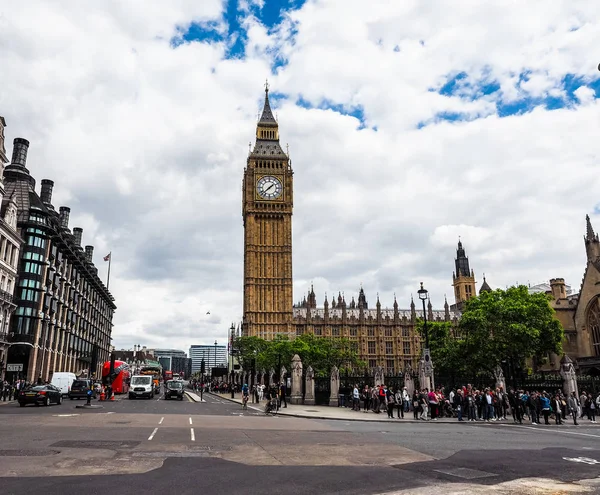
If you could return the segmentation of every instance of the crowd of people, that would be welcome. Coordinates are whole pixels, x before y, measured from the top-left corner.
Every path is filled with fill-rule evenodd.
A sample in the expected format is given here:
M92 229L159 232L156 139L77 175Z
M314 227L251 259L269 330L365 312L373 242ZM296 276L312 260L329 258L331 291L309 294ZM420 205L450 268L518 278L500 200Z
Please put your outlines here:
M595 395L590 392L582 391L579 396L574 392L567 398L560 389L556 392L515 390L511 388L507 393L502 387L478 389L468 385L452 390L446 395L443 388L415 390L411 396L406 387L395 389L382 384L375 386L365 385L362 389L356 384L352 391L352 409L356 411L379 413L387 413L389 418L402 418L412 411L414 419L427 421L445 417L457 418L458 421L489 421L507 420L507 416L511 416L514 423L522 424L525 419L536 425L541 423L541 417L545 424L549 424L552 417L556 424L561 424L570 416L576 426L578 419L586 417L592 423L596 423L596 412L600 407L600 393Z
M7 401L16 400L20 390L24 389L30 385L30 383L23 380L17 380L13 382L9 382L5 380L0 382L0 400L5 402Z

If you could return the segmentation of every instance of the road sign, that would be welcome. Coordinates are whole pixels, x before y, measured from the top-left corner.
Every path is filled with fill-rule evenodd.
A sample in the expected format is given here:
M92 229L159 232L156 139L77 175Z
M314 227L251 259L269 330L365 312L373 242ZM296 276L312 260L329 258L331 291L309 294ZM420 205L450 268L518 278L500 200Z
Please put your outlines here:
M23 371L23 364L7 364L6 371L9 372L19 372Z

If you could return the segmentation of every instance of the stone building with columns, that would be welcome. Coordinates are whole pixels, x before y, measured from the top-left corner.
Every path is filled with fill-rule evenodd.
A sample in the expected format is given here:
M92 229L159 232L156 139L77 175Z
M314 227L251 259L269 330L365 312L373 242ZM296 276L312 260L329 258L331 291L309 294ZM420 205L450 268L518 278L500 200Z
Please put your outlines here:
M13 298L13 292L15 285L20 248L23 241L17 231L17 207L14 195L6 196L3 181L0 173L0 297L0 380L4 379L7 361L9 345L8 338L10 318L16 308ZM0 115L0 172L2 172L7 162L4 139L6 123L5 119Z
M109 359L113 312L116 308L113 297L100 279L93 261L93 246L82 247L82 229L76 227L71 231L69 227L70 208L62 206L56 211L52 203L53 181L42 179L40 194L35 191L36 182L27 168L28 140L16 137L13 148L12 161L4 170L5 197L13 198L16 205L16 224L18 232L24 241L18 260L18 279L13 298L16 308L11 319L8 335L8 363L22 366L22 372L7 372L7 379L23 378L31 382L50 379L54 371L65 371L100 376L103 362Z

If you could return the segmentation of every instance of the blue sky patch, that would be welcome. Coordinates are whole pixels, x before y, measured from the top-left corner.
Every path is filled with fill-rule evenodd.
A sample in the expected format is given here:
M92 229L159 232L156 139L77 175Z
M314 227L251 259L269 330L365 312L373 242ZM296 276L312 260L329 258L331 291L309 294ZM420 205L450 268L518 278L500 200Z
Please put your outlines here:
M469 101L473 101L483 97L491 97L496 99L497 112L500 117L504 117L526 113L540 106L548 110L567 108L577 105L579 101L575 94L576 90L582 86L586 86L594 90L595 98L600 98L600 78L592 79L572 74L568 74L562 78L557 87L563 94L553 96L547 95L540 97L532 97L522 88L522 84L528 81L531 76L531 71L525 71L519 75L517 86L522 96L516 100L508 101L503 100L500 84L489 76L489 70L486 70L480 79L471 78L468 73L463 71L450 74L446 77L446 82L438 88L430 88L429 90L447 97L456 97ZM418 123L418 129L439 121L450 121L465 120L466 114L441 112L432 119Z
M312 109L317 108L323 110L332 110L339 114L354 117L360 122L358 129L362 129L366 128L366 121L363 105L356 105L352 106L340 104L336 104L328 100L323 100L316 106L311 103L300 96L295 103L299 106L308 109Z
M262 8L248 0L248 9L241 9L239 0L225 0L221 19L210 22L198 23L192 23L188 28L180 30L178 34L171 41L171 46L175 48L181 44L194 42L209 43L223 43L227 44L226 58L243 58L246 54L247 32L243 25L244 19L249 16L254 16L270 31L277 28L283 20L287 12L300 8L307 0L265 0ZM274 69L285 65L287 61L282 57L275 56ZM292 38L298 32L292 29ZM293 42L293 39L285 41Z

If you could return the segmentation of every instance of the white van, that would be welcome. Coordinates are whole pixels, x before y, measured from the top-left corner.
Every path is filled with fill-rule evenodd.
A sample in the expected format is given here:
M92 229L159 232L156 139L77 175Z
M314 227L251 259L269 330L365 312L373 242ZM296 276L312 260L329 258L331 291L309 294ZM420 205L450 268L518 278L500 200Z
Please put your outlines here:
M69 372L54 372L52 376L51 384L55 386L60 389L63 396L65 396L69 394L72 384L76 379L75 373Z
M154 397L154 388L153 379L152 375L135 375L131 377L129 393L129 399L135 399L139 397L147 397L151 399Z

